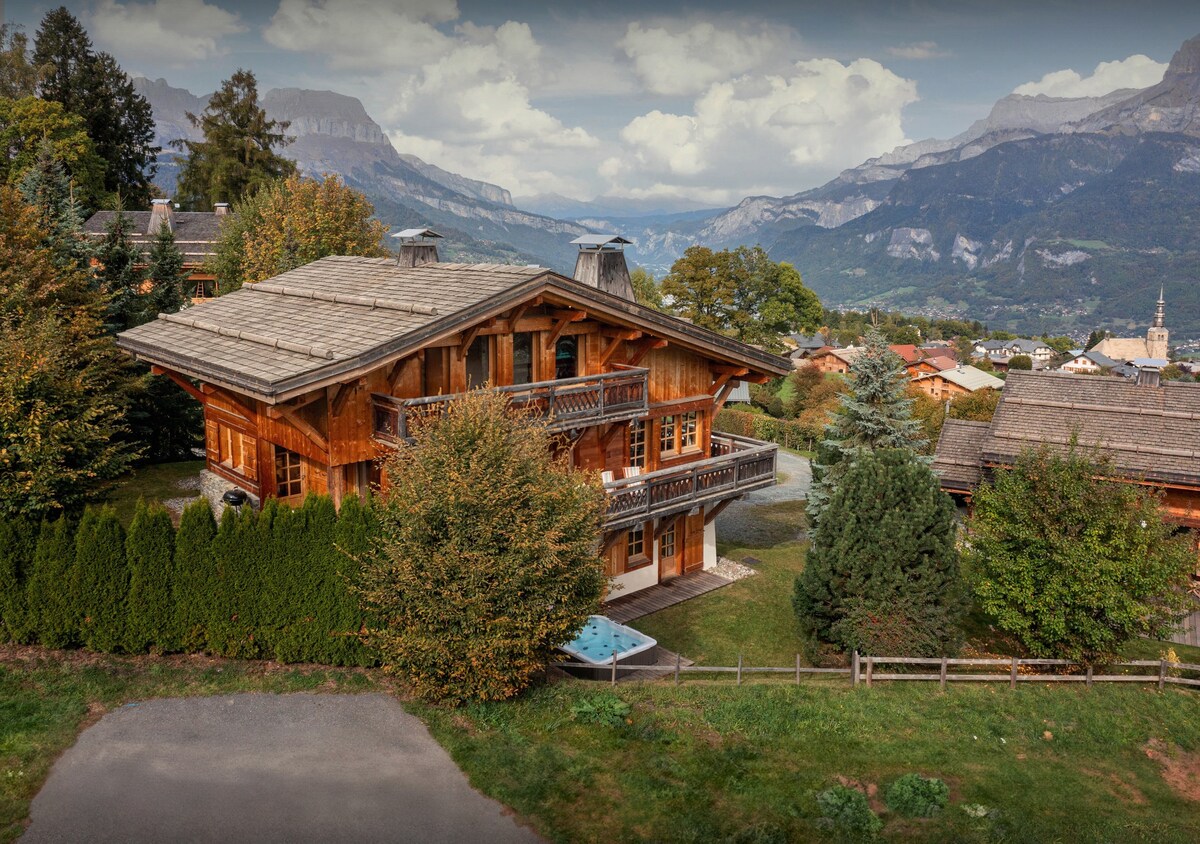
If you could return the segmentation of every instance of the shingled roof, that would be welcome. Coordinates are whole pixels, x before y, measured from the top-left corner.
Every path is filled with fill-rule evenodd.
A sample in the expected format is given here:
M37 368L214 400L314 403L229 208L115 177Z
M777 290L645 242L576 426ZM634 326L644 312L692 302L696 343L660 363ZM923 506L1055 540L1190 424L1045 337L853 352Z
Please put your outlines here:
M171 219L176 245L184 255L185 262L195 264L202 263L215 254L215 246L223 218L213 212L181 212L173 211ZM155 239L154 235L147 234L152 211L124 211L125 216L131 221L130 240L144 252L148 252ZM94 238L101 238L106 234L117 212L113 211L98 211L87 220L84 226L84 233Z
M721 356L776 375L791 371L785 360L535 266L435 263L412 267L399 267L394 259L331 256L151 322L119 334L117 344L140 359L274 403L391 361L438 337L455 333L461 326L501 313L545 289L553 288L589 308L627 318L668 339L717 351Z
M1075 436L1083 447L1096 447L1122 477L1161 483L1200 486L1200 383L1167 382L1159 386L1140 386L1126 379L1062 373L1010 371L997 409L980 452L981 463L1011 465L1023 449L1045 443L1055 448L1065 448Z
M971 492L982 480L981 449L990 427L988 422L970 421L947 418L944 423L938 442L932 469L940 478L944 489L960 492Z

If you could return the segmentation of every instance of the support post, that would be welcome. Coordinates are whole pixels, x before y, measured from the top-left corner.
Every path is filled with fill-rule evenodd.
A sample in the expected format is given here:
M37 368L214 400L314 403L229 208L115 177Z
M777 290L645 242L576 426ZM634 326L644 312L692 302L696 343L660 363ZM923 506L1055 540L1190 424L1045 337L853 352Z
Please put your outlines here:
M1093 684L1093 666L1088 665L1086 669L1086 687L1091 688Z
M939 679L940 686L940 690L944 692L946 690L947 680L947 671L948 663L947 659L944 655L941 659Z
M1018 658L1014 656L1011 661L1010 684L1010 689L1015 689L1017 685L1018 667Z
M1161 692L1165 687L1166 669L1167 664L1165 659L1160 659L1159 667L1158 688Z
M866 684L869 689L873 686L873 675L874 661L873 656L867 656L866 679Z
M852 686L858 686L860 679L859 673L860 671L860 658L859 654L856 650L852 652L851 666L852 670Z
M743 661L742 654L740 653L738 654L737 677L737 685L740 686L742 682L742 669Z
M681 654L676 653L676 660L674 674L674 683L677 687L680 682Z
M801 654L797 652L796 657L796 684L800 686L801 680Z
M612 657L611 668L611 685L615 687L617 680L617 651L614 649Z

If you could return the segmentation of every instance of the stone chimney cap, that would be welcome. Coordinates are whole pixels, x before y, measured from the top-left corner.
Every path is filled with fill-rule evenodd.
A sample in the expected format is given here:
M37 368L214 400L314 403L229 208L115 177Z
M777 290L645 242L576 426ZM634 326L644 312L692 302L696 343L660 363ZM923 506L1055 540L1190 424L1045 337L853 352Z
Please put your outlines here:
M607 247L612 247L614 248L625 245L632 245L632 241L626 239L618 235L592 234L588 234L571 241L571 244L580 246L581 249L601 249Z
M414 240L420 238L442 238L443 236L427 228L413 228L400 231L391 235L394 238L408 240Z

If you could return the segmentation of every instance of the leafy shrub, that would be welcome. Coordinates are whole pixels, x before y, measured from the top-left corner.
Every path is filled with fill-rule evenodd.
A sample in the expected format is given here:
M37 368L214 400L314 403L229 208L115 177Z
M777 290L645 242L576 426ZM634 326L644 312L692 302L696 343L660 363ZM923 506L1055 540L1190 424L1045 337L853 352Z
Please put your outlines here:
M891 810L907 817L930 817L945 807L949 800L949 786L939 778L927 778L913 772L899 777L887 790L885 800Z
M860 791L841 785L837 785L817 795L817 802L824 818L841 831L857 836L869 838L876 836L884 824L871 809L865 795Z
M584 724L596 724L612 726L621 726L625 723L631 712L630 706L615 695L610 694L598 694L578 700L571 706L571 716L574 721Z
M790 839L786 831L778 825L767 822L760 822L745 828L725 838L725 844L789 844Z
M714 424L714 430L722 432L776 443L785 447L801 450L811 449L825 422L815 429L793 420L779 419L770 416L738 410L724 408L717 414Z
M208 645L208 624L213 615L213 592L217 577L212 548L217 529L209 502L201 496L184 510L176 537L172 587L175 627L170 638L175 645L185 651L204 650Z

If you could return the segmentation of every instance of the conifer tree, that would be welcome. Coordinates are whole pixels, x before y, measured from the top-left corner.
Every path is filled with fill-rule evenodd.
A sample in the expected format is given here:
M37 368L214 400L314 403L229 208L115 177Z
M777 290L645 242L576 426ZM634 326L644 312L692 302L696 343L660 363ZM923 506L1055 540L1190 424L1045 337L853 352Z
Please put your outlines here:
M86 509L76 532L76 562L72 587L72 597L83 643L90 650L110 653L120 651L124 646L129 582L129 571L125 553L125 534L114 509L106 506Z
M36 525L23 517L0 518L0 641L28 642L31 634L31 626L27 601L27 582L32 572L32 563L37 541Z
M108 304L107 322L111 333L117 333L142 324L145 320L144 300L146 276L140 250L132 241L133 221L124 212L119 202L115 213L107 228L105 237L96 249L96 259L98 263L97 278L101 291L105 294Z
M295 164L274 152L292 141L284 134L290 123L269 120L259 101L256 78L252 72L239 68L212 97L202 115L187 114L189 121L204 133L202 141L173 141L177 148L187 150L187 157L179 174L177 193L184 207L194 210L209 210L215 202L237 202L275 180L295 173Z
M940 656L954 650L960 637L959 625L965 605L955 544L954 506L927 465L905 448L861 453L841 471L823 514L814 527L804 570L795 583L794 607L803 631L814 640L851 650L882 655Z
M175 531L168 511L159 504L148 505L139 499L126 541L126 553L129 570L128 614L125 635L125 650L131 653L140 653L151 649L159 653L167 652L177 646L169 637L174 628L174 606L172 598L172 578Z
M56 265L63 270L77 270L87 267L94 252L92 244L83 231L84 221L82 209L78 201L70 178L62 162L56 157L54 147L48 140L44 140L39 150L36 163L27 170L18 187L22 197L40 216L44 233L43 244L54 252Z
M76 560L75 523L65 515L52 522L43 520L40 528L27 590L27 602L30 624L37 639L44 647L63 648L79 643L79 632L72 595Z
M260 514L251 507L236 508L226 507L222 513L212 545L213 579L208 585L208 649L213 653L236 658L256 658L262 655L264 645L260 609L265 587L261 572L263 552L271 550L262 545L265 536L259 529Z
M213 616L212 597L217 578L217 571L213 549L213 541L217 532L217 526L208 500L201 496L184 510L176 537L172 583L172 595L175 608L175 634L172 639L186 652L200 651L207 647L207 629L209 621Z
M328 654L330 663L338 665L372 665L375 660L362 644L360 634L366 622L353 591L364 556L371 551L373 537L378 536L378 527L371 500L364 500L352 495L344 498L338 514L333 540L335 552L331 569L326 575L323 588L327 595L321 605L329 607L328 626L331 637Z
M189 274L184 268L184 256L176 244L174 232L168 226L161 226L149 251L146 277L150 284L142 314L142 322L148 322L156 318L161 313L175 313L182 309L187 299L186 285Z
M814 523L818 520L840 473L861 454L876 449L903 449L920 450L926 443L920 421L911 418L912 401L906 390L909 380L900 357L889 349L887 341L879 331L873 329L866 335L864 346L850 366L850 391L840 396L840 410L826 429L813 469L814 481L808 498L808 512Z

